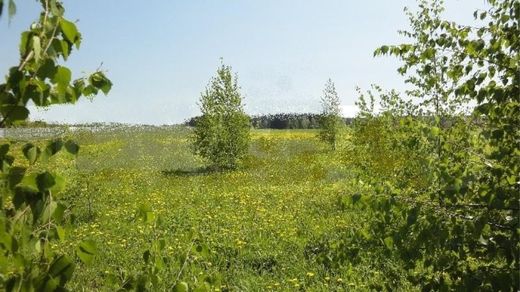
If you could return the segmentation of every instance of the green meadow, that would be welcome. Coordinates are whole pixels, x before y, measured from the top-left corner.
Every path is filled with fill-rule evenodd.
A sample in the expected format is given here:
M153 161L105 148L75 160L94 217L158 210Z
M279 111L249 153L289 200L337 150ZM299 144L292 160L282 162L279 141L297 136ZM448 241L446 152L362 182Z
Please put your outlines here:
M85 76L74 61L69 69L66 60L84 43L74 15L68 20L61 0L40 0L40 15L21 35L18 56L13 57L0 91L0 292L30 291L170 291L174 292L279 291L520 291L520 28L520 2L516 0L490 0L473 11L473 22L461 23L444 17L444 1L420 0L415 8L404 10L410 26L399 31L401 43L380 46L364 53L375 57L392 56L399 61L398 73L404 80L403 91L374 85L344 97L355 100L356 118L343 117L353 104L342 104L334 82L329 77L320 98L321 113L282 113L251 116L246 111L239 75L220 57L220 65L197 100L200 114L181 125L145 126L146 112L158 119L174 120L188 114L186 101L193 96L194 76L205 71L211 52L228 51L212 45L191 49L180 43L167 48L167 58L148 59L134 55L140 43L158 50L168 40L180 41L175 31L155 24L150 32L169 32L137 34L125 22L124 31L140 37L158 35L160 41L134 41L118 50L107 47L117 42L92 40L112 52L132 52L131 58L117 54L132 78L124 78L121 68L99 68ZM365 44L348 35L347 50L338 50L328 37L322 42L308 34L327 35L318 21L312 21L310 30L301 33L313 43L309 57L295 53L296 59L276 62L277 54L285 50L263 50L260 58L245 47L236 52L249 60L260 60L261 66L234 60L247 80L258 79L259 84L245 82L256 112L281 104L285 107L304 109L316 92L306 78L351 71L352 75L337 75L343 90L352 81L370 84L362 75L381 69L373 78L386 81L384 68L338 63L344 56L359 59ZM36 109L112 94L112 79L122 81L114 94L116 103L100 104L99 113L48 112L43 121L32 120ZM218 12L199 17L180 17L214 29L222 43L244 37L226 37L247 18L237 9L240 23L224 27L230 15ZM10 22L17 13L16 0L0 0L0 15ZM140 126L122 123L58 124L65 117L87 121L119 121L131 117ZM246 32L270 46L294 38L303 49L297 32L270 42L261 34ZM189 66L174 62L178 48L196 53L196 62L182 55ZM354 9L362 21L339 15L363 28L373 21ZM201 36L192 24L184 24L190 44ZM326 14L312 10L312 20L326 15L327 25L342 27ZM271 21L281 33L291 32L293 26ZM178 111L170 98L186 97ZM155 68L158 61L168 66L168 75ZM203 25L202 19L215 17L215 25ZM108 55L88 47L96 58ZM335 63L312 66L311 60ZM138 58L146 62L146 69L138 67ZM264 29L266 13L257 27ZM282 82L266 82L269 75ZM318 55L320 41L325 58ZM375 35L362 33L364 41ZM325 3L324 8L341 11ZM127 38L118 34L118 42ZM125 19L135 19L125 12ZM156 92L162 82L166 87Z
M343 198L350 194L350 172L341 151L331 151L329 146L319 141L315 130L253 130L248 154L237 171L219 172L208 170L205 163L191 152L189 141L190 129L183 127L153 128L124 127L93 132L85 131L72 134L82 147L76 159L65 153L59 154L47 163L59 164L68 182L63 200L68 203L68 223L65 227L65 239L53 244L51 248L72 254L81 241L94 242L96 253L90 265L78 264L70 286L72 290L110 290L123 287L130 278L147 268L143 254L160 242L158 278L167 286L183 280L195 286L206 285L225 291L238 291L293 290L297 288L319 291L355 289L369 289L371 283L377 283L378 273L370 268L370 264L335 268L326 267L318 258L323 243L354 230L360 223L360 214L346 210ZM146 210L150 220L139 220L139 210Z

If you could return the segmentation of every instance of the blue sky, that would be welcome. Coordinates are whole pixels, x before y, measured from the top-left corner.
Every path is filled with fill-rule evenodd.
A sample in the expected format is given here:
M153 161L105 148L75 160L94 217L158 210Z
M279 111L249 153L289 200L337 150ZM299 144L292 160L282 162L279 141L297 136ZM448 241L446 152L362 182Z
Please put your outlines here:
M355 86L367 89L372 82L387 88L404 88L402 80L396 73L397 61L389 57L372 58L373 50L380 45L398 43L403 40L396 31L407 28L407 19L403 12L403 6L416 7L415 1L397 0L350 1L344 0L201 0L109 1L105 0L65 1L66 17L76 21L84 39L80 51L75 51L67 63L77 77L97 69L101 65L115 85L108 97L101 95L91 101L83 100L72 106L55 106L45 109L31 108L31 118L59 122L113 122L159 124L178 123L199 113L197 103L201 92L215 72L221 58L237 72L245 99L246 111L251 114L286 112L318 112L320 108L319 100L326 80L330 77L334 81L347 115L351 114L356 97ZM9 26L5 16L0 21L0 71L4 72L18 62L19 35L39 14L37 1L19 0L17 14ZM474 9L486 5L484 0L447 0L446 18L465 23L471 22Z

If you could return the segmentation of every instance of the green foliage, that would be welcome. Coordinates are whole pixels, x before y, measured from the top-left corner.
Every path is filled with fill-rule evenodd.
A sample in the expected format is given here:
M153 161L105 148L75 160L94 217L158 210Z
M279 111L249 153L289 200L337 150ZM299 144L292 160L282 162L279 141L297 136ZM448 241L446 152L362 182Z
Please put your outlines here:
M349 165L354 166L353 171L362 176L363 181L367 178L383 181L390 181L402 188L424 189L431 185L431 169L425 157L433 150L422 142L421 133L411 130L409 124L411 117L404 119L414 107L402 101L400 96L396 91L385 92L376 85L365 94L361 93L357 104L360 110L360 114L352 126L351 135L345 150L345 156ZM380 113L374 113L374 101L377 95L380 100ZM416 124L424 124L426 120L417 119Z
M66 206L58 199L65 187L65 179L55 171L48 171L45 164L56 156L64 146L69 153L76 155L79 150L78 144L70 140L54 139L43 148L28 142L19 149L16 142L11 143L4 140L0 146L0 180L1 184L0 213L0 289L8 291L47 291L64 290L66 283L70 281L76 265L74 260L51 247L52 243L65 238L65 229L61 227ZM66 61L73 47L78 48L82 38L75 25L63 17L64 9L58 0L41 0L42 12L37 22L21 35L19 66L11 67L4 83L0 84L0 127L9 126L28 118L29 112L26 105L31 101L38 106L47 106L60 103L73 103L83 95L94 95L100 90L106 94L110 89L111 82L99 71L87 78L78 79L72 82L72 72L67 68L59 64L60 58ZM84 263L90 263L96 252L92 242L87 241L80 244L77 255ZM14 2L10 0L8 10L10 19L16 11ZM28 163L21 162L15 159L17 152L22 152ZM0 1L0 14L2 10L4 1Z
M72 72L66 67L59 64L60 59L66 60L74 47L79 48L81 41L81 35L74 24L63 17L64 9L59 1L49 0L42 2L43 12L37 24L31 26L30 30L22 32L20 47L20 61L18 65L10 69L5 83L0 84L0 126L11 125L14 121L25 120L29 114L27 107L28 102L31 101L38 106L48 106L52 104L67 103L75 103L82 95L89 96L97 94L99 90L106 94L110 89L111 83L102 72L96 72L86 78L82 78L72 81Z
M331 79L329 78L326 83L325 87L321 101L322 105L322 113L319 122L321 130L319 136L321 140L325 142L330 144L335 151L341 126L343 125L341 117L341 113L339 97L336 91L335 86Z
M409 280L427 290L475 290L518 291L520 263L519 252L519 214L520 184L519 173L520 157L518 124L520 126L519 34L520 2L504 0L491 2L488 11L476 11L474 17L482 23L482 27L468 27L440 19L443 4L438 1L420 1L418 13L409 13L412 31L401 32L405 36L411 38L411 43L394 46L382 46L375 51L375 55L392 54L401 59L403 64L398 71L412 87L405 98L381 94L383 112L375 114L363 97L359 103L369 109L360 116L353 134L351 150L359 156L352 164L362 171L358 172L360 182L366 182L361 204L353 204L351 208L363 210L369 219L365 232L372 235L358 245L372 249L378 253L383 252L402 263L408 273Z
M250 140L249 135L250 127L249 118L244 112L242 102L243 98L240 93L236 75L233 79L231 67L223 65L217 70L217 76L212 79L206 90L201 96L199 105L203 115L197 121L194 129L193 148L195 153L210 161L215 168L222 169L231 169L236 168L239 162L247 152Z
M4 12L4 5L6 1L7 3L6 11L8 12L9 20L16 14L16 10L17 8L14 0L7 0L9 1L0 0L0 15L1 17Z
M52 243L64 239L64 230L60 225L64 220L65 205L57 199L64 189L64 179L59 175L42 169L43 165L40 147L31 143L24 144L21 151L29 163L29 168L23 163L16 164L13 156L9 155L9 150L17 144L3 144L0 159L3 167L0 176L2 183L2 209L0 215L0 246L1 250L0 263L0 273L3 277L0 286L7 291L36 289L41 290L62 288L70 280L76 265L72 259L50 248ZM55 144L60 144L62 140L54 140L47 145L45 149L54 148ZM51 155L57 154L58 150Z

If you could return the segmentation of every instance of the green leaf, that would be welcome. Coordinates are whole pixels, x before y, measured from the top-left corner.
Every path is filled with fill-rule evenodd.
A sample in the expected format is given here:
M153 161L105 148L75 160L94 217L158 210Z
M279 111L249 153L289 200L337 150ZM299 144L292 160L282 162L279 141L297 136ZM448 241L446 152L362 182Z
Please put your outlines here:
M138 208L137 213L137 217L147 223L152 223L156 219L156 215L152 210L150 206L146 204L141 204Z
M66 237L66 232L64 228L60 226L57 226L56 228L56 232L58 236L58 238L62 241L64 241Z
M50 268L49 269L49 274L53 277L59 277L63 283L64 283L68 281L72 278L73 271L74 273L75 266L71 259L67 256L66 255L62 255L56 257L51 264Z
M149 250L146 250L143 254L143 260L145 261L146 265L149 261L151 254Z
M48 190L56 184L56 182L55 178L52 174L47 171L44 172L36 176L36 184L38 188L38 190L42 191L46 191Z
M27 47L29 42L29 38L32 32L26 31L21 34L21 39L19 48L21 56L25 56L27 51Z
M33 174L27 175L25 175L19 185L19 186L29 190L30 191L34 192L38 192L39 190L37 184L36 178L38 174L34 173Z
M85 81L82 79L78 79L73 82L73 89L75 93L75 95L79 98L83 93L84 87L85 89Z
M11 190L15 188L23 179L26 171L26 168L22 167L13 167L9 169L8 180L8 185Z
M508 176L506 179L509 185L514 185L518 183L518 178L517 176L513 174L513 175Z
M485 239L481 234L478 240L479 243L485 246L487 246L489 242L487 239Z
M14 15L15 15L17 10L16 5L14 1L15 0L9 0L8 7L8 16L10 20Z
M145 215L145 222L147 223L151 223L155 220L156 216L154 212L146 212Z
M57 203L56 207L52 216L57 222L61 222L63 220L63 216L66 210L67 209L65 205L61 203Z
M49 292L58 291L59 283L60 282L56 279L51 277L46 281L45 285L41 291L45 292Z
M42 91L41 91L39 86L35 84L31 83L26 85L25 90L22 96L23 103L25 103L30 100L41 100L42 95Z
M82 94L87 97L96 95L98 92L98 91L94 86L90 85L87 86L86 85L82 91Z
M24 155L31 165L35 163L41 153L41 150L36 146L31 143L27 143L23 148L23 153Z
M361 198L361 194L357 193L353 195L352 194L351 201L352 199L352 204L356 204Z
M85 240L87 241L82 241L79 245L76 250L76 253L82 262L88 265L93 261L94 257L97 253L96 243L91 240Z
M56 16L62 16L64 11L64 10L60 3L56 3L58 2L55 0L51 0L50 2L51 12Z
M59 44L61 49L62 55L64 60L67 60L69 56L70 52L70 43L64 40L63 41L59 41Z
M430 130L432 135L434 136L438 136L440 133L440 128L436 127L432 127Z
M432 59L434 56L435 58L435 53L436 53L435 49L431 48L427 48L421 55L421 58Z
M0 111L3 117L7 120L12 121L25 120L29 115L29 111L26 107L17 105L4 105L0 107Z
M49 222L56 209L57 205L56 201L51 201L47 204L46 204L42 214L41 215L41 221L44 222Z
M10 148L10 145L8 144L4 144L0 145L0 159L3 159L8 152Z
M3 157L3 160L0 160L0 171L5 172L3 173L8 172L14 161L14 157L10 155L5 155L7 156Z
M388 249L392 249L394 244L393 238L391 237L387 237L384 239L384 243L385 245Z
M21 85L20 84L25 77L23 73L19 70L18 71L18 67L11 67L9 70L9 74L7 78L7 82L11 87L12 88L17 88Z
M34 52L34 55L36 62L39 62L41 58L41 42L39 37L35 35L35 36L32 37L32 48Z
M79 35L75 24L65 19L61 18L60 21L60 27L65 37L69 42L74 43Z
M47 159L48 158L54 155L59 152L62 148L63 147L63 143L61 139L56 139L58 140L51 141L47 146L44 152L44 153Z
M92 74L89 78L89 80L90 84L96 88L101 90L106 96L111 89L112 85L112 84L110 80L101 72L97 72Z
M13 203L14 207L16 210L20 210L20 209L26 202L29 192L26 192L20 188L16 188L14 191L13 199Z
M54 77L57 71L57 67L55 65L54 61L51 59L45 59L45 60L38 70L37 75L40 79L44 80L44 79L48 78L50 79Z
M53 83L57 84L59 90L64 93L69 84L71 80L71 71L67 68L62 66L58 66L55 74L52 80Z
M65 148L70 154L77 155L79 151L79 147L80 148L78 144L71 140L68 140L65 144Z
M50 189L54 194L58 194L64 190L66 185L66 179L62 176L56 174L54 175L55 183Z
M189 291L189 287L187 283L185 282L179 282L173 287L172 291L175 292L187 292Z

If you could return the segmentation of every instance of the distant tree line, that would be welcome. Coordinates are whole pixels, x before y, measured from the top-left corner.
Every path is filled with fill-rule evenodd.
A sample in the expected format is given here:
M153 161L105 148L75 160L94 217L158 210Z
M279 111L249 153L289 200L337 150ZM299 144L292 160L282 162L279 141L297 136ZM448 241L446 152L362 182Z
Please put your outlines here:
M250 122L252 127L258 129L316 129L320 128L319 120L320 121L321 114L311 113L281 113L277 114L255 115L250 117ZM184 124L193 127L200 116L199 116L188 119ZM350 125L354 118L342 118L342 120L346 125Z

